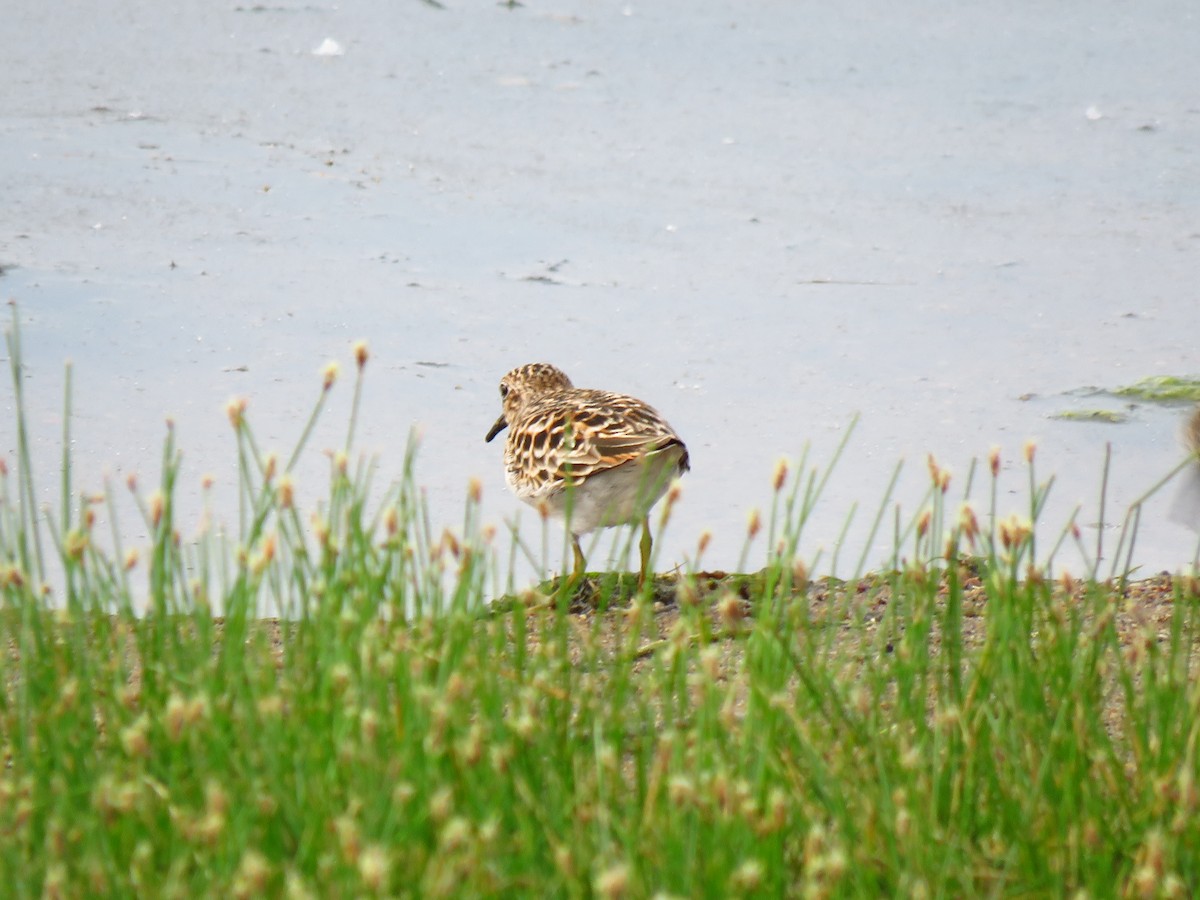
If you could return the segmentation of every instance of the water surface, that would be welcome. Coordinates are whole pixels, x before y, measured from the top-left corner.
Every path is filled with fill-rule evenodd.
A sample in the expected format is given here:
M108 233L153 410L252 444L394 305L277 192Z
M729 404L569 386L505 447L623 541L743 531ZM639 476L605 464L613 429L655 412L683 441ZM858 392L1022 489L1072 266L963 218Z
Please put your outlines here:
M1200 24L1188 2L980 6L774 3L530 4L520 7L409 3L149 6L111 0L72 8L26 6L6 18L0 154L0 294L21 304L31 412L43 471L57 464L62 361L75 362L79 483L97 485L103 472L153 478L167 416L184 448L183 508L197 510L200 478L213 472L226 510L232 510L233 442L222 408L229 395L245 393L262 444L287 450L320 389L319 367L367 337L372 353L359 446L379 455L381 480L396 476L410 428L424 433L418 472L438 521L458 523L469 477L482 478L487 516L498 523L521 511L504 487L497 445L482 441L498 410L497 379L520 362L552 360L581 385L629 392L656 405L688 442L694 467L662 548L664 564L684 559L704 529L715 532L709 565L736 564L749 507L767 505L774 460L811 444L814 459L827 460L856 412L861 420L805 540L807 554L831 550L853 504L874 511L899 458L908 461L897 498L911 512L924 490L927 452L963 477L971 459L1002 448L1005 511L1026 509L1022 446L1036 438L1039 473L1057 477L1046 519L1057 526L1081 502L1083 523L1095 523L1106 443L1113 445L1108 506L1118 514L1180 459L1179 410L1138 405L1123 426L1052 420L1064 408L1122 403L1066 394L1083 386L1116 387L1149 375L1200 372L1195 274L1200 243ZM1136 554L1145 570L1174 569L1192 560L1197 534L1166 516L1170 491L1147 505ZM343 384L314 447L339 444L350 394ZM301 472L302 500L317 496L325 462L315 451ZM868 515L852 525L843 560L857 560ZM0 452L14 452L10 406L0 431ZM343 53L313 54L329 37Z

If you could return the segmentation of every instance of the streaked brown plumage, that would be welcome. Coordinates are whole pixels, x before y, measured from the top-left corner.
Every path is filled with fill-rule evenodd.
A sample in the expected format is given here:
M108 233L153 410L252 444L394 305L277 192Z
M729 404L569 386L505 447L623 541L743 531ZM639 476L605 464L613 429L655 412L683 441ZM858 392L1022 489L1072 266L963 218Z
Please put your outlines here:
M690 469L686 445L657 411L640 400L617 393L575 388L565 374L551 364L537 363L516 368L503 377L500 384L503 412L485 438L489 441L508 426L504 455L507 484L520 499L536 507L544 503L552 514L564 519L574 539L577 575L583 573L583 558L577 537L594 529L641 521L644 528L642 543L642 579L647 573L650 546L648 511L666 491L672 479Z

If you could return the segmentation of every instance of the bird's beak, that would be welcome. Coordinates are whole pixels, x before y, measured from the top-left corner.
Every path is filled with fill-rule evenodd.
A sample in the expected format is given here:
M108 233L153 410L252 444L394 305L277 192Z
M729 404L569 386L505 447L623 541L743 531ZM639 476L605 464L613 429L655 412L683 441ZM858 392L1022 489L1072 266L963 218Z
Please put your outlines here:
M504 416L502 414L496 421L492 427L486 435L485 442L489 442L506 427L508 424Z

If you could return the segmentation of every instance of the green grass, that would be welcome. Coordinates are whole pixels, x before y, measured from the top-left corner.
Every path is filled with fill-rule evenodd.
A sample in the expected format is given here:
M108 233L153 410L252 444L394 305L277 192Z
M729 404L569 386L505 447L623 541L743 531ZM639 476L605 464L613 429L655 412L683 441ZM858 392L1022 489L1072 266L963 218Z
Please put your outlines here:
M295 509L288 472L307 442L307 427L288 463L264 459L241 404L229 407L240 450L241 509L236 534L181 541L174 511L179 454L167 435L160 484L140 501L152 540L135 555L114 535L95 534L94 497L76 492L64 453L59 509L36 508L15 328L9 335L18 452L0 475L0 742L0 880L9 896L635 896L1190 897L1200 890L1200 681L1196 677L1198 580L1177 576L1152 606L1125 579L1048 580L1033 563L1043 544L1077 540L1073 523L1047 538L1039 521L1049 484L1036 480L1030 448L1028 515L1000 517L994 487L980 512L950 500L950 476L931 461L929 496L910 522L881 502L874 526L896 532L890 572L810 583L802 533L831 468L780 466L765 515L749 523L771 548L762 568L746 576L686 571L631 597L620 580L597 575L594 608L572 611L568 584L550 581L488 608L503 581L503 562L528 551L518 535L491 532L479 519L477 488L468 489L461 526L444 533L432 527L413 481L411 448L401 481L374 498L367 465L352 462L353 418L344 450L331 458L329 494L312 512ZM320 387L314 421L335 378L331 370Z

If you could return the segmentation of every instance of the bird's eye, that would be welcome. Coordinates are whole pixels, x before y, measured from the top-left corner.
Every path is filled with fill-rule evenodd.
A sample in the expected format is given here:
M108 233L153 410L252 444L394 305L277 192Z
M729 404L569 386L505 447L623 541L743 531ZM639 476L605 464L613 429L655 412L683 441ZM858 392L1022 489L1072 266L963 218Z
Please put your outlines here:
M509 388L507 384L502 383L499 388L501 397L506 398L509 392Z

